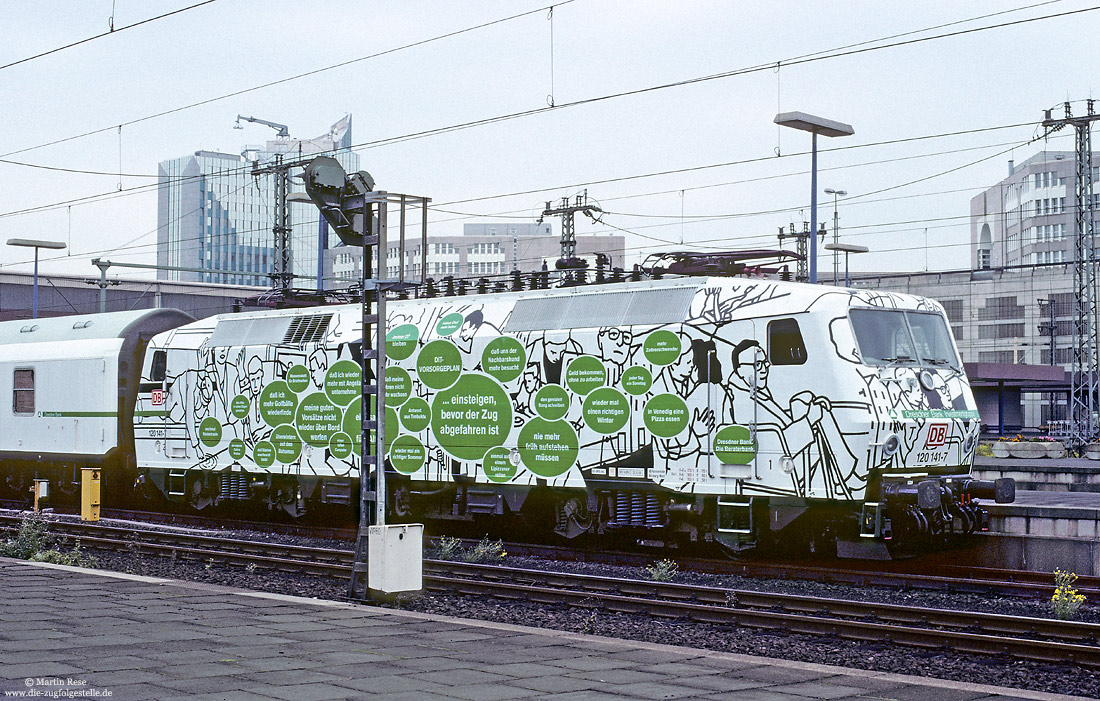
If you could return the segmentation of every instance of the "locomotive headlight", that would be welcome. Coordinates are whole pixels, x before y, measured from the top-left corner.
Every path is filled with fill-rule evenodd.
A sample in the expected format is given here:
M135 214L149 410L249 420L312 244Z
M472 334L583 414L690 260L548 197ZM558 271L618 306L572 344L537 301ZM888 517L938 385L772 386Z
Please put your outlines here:
M888 458L894 455L900 447L900 439L897 434L891 434L882 444L882 448L883 456Z
M793 459L789 456L785 456L779 459L779 463L780 467L785 474L790 474L794 471L795 467L795 463Z
M964 454L968 454L974 451L977 438L977 434L971 432L964 440L962 446L962 450Z
M918 379L922 388L927 391L932 391L934 386L934 376L929 370L922 370L919 374Z

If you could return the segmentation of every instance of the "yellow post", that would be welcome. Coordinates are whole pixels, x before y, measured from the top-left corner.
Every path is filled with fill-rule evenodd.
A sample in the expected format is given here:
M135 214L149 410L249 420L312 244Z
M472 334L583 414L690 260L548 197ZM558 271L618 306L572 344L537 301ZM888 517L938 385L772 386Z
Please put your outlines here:
M35 513L39 513L39 500L44 500L48 498L48 479L33 479L33 486L30 491L32 491L34 495L34 509Z
M101 480L99 468L83 467L82 471L81 494L81 521L98 521L100 516L100 484Z

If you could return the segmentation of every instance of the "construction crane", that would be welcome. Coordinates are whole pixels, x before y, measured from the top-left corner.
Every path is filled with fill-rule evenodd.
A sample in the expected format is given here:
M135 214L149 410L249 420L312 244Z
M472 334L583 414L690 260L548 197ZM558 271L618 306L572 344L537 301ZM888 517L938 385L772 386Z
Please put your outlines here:
M268 126L275 129L279 138L289 138L288 126L261 119L250 116L246 117L239 114L236 119L235 129L243 129L240 123L241 120L252 123L257 123Z

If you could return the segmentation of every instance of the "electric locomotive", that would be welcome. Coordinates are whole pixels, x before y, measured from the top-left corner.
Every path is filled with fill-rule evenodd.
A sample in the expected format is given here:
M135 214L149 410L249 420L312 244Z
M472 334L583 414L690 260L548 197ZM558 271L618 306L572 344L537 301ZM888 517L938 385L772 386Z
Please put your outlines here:
M772 280L722 277L688 277L627 283L388 301L384 414L388 507L394 520L520 521L567 538L621 536L653 544L716 542L734 550L779 543L849 556L886 557L942 546L948 537L984 528L987 517L978 500L1013 501L1013 481L982 482L970 477L979 431L978 412L942 309L934 300L888 292L831 288ZM326 509L353 509L358 500L363 407L361 309L348 305L219 315L155 335L145 353L133 426L135 462L141 477L171 499L200 510L255 502L295 516Z

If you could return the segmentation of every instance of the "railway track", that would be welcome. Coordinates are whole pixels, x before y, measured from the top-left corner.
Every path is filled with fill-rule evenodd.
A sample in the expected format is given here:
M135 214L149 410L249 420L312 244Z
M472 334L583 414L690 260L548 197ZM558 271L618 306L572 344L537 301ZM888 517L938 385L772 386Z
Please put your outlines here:
M642 614L666 619L836 637L853 641L890 642L909 646L1047 662L1069 662L1100 669L1100 624L1062 621L796 595L637 580L435 560L424 561L424 585L428 591L475 595L542 604L570 606L610 613ZM79 537L84 547L147 554L281 572L291 572L343 579L349 577L352 552L167 531L135 531L131 529L73 523L50 524L57 531Z
M1053 573L999 568L902 562L870 562L855 560L842 560L831 566L813 564L744 559L709 558L674 555L681 570L716 575L734 575L754 579L806 581L853 586L877 586L903 589L1028 598L1048 598L1053 588ZM348 551L352 549L354 531L340 528L317 528L295 525L216 521L201 517L152 514L157 517L153 523L161 526L211 531L231 527L237 529L346 542ZM645 567L651 565L655 558L668 556L668 552L595 551L555 545L524 543L506 543L505 548L509 553L557 561L589 562L623 566ZM88 524L83 522L58 520L52 523L51 528L80 537L86 528L115 528L115 532L130 533L130 528ZM1091 601L1100 600L1100 576L1080 576L1076 583L1077 590ZM144 523L150 512L111 511L112 518ZM0 527L18 523L18 516L0 514ZM255 541L237 540L243 551L252 548ZM210 542L228 542L223 536L207 536ZM157 531L141 530L155 540ZM465 545L473 545L476 540L465 540ZM202 542L200 535L195 535L196 543Z

